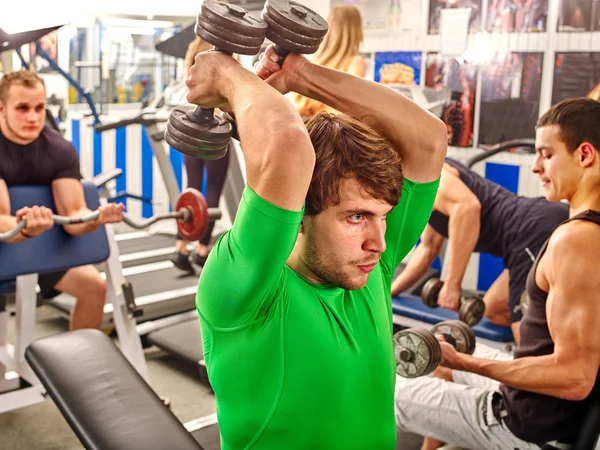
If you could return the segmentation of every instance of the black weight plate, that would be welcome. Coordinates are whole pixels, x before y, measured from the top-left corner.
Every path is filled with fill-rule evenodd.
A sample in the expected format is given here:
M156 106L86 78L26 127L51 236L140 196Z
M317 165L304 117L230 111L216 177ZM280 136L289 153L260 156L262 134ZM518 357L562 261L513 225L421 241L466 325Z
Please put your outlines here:
M256 47L247 46L233 43L226 39L216 36L208 31L201 28L196 23L195 30L195 34L220 50L227 52L231 54L234 53L246 55L256 55L260 50L260 46Z
M296 43L276 34L273 30L270 29L267 34L267 38L271 41L285 50L293 53L304 54L313 54L318 50L319 46L308 46Z
M443 282L437 278L430 278L424 285L422 289L421 296L423 303L427 306L434 308L438 306L438 296L440 291L443 286Z
M211 151L222 148L223 146L228 145L230 139L224 139L220 141L209 140L205 140L199 137L191 136L178 130L168 123L167 125L167 129L171 135L173 137L179 141L187 143L189 145L200 148L207 151Z
M484 315L485 311L485 304L480 298L476 297L469 297L462 300L459 311L459 318L464 322L470 326L474 326L481 321Z
M168 126L165 132L165 139L169 145L178 151L186 155L196 158L207 160L212 160L221 158L227 154L228 146L223 147L225 148L208 151L181 141L174 137L170 132Z
M431 332L435 334L439 333L442 334L449 334L456 340L456 350L461 353L472 354L475 346L475 335L469 326L458 320L450 320L448 321L440 322L431 328Z
M221 28L216 24L209 21L203 16L199 15L196 22L195 31L197 35L201 29L209 33L213 36L227 42L245 47L256 47L260 48L265 38L266 34L258 37L247 36L227 29Z
M224 140L228 140L231 136L232 128L231 123L219 116L215 116L215 124L207 124L197 123L193 118L193 112L197 106L191 105L179 105L171 109L169 116L168 121L171 126L186 135L206 141L222 142Z
M429 346L431 352L430 361L426 374L432 373L437 367L441 361L441 348L439 343L437 339L434 334L427 330L421 329L419 331Z
M442 353L441 347L436 337L429 331L427 337L430 343L432 350L431 363L427 373L432 373L437 367L441 361Z
M466 353L471 355L474 353L476 346L477 341L474 332L470 326L461 322L461 325L464 327L465 331L465 335L467 338L467 348Z
M311 47L320 46L323 38L316 38L304 36L293 32L280 25L276 22L271 19L266 13L262 18L269 24L269 32L274 33L283 38L292 42Z
M464 353L469 354L473 354L476 344L476 337L471 327L465 323L459 320L460 321L454 321L454 326L462 330L463 336L465 337L466 347Z
M272 20L279 24L284 28L297 34L304 36L323 39L328 29L328 25L325 19L312 10L294 1L282 0L267 0L263 10L263 19L265 14L268 14Z
M439 359L435 362L435 357L436 349L439 345L433 336L433 342L431 338L431 333L425 330L413 329L408 329L397 332L394 336L394 344L396 359L396 371L398 375L407 378L414 378L426 375L432 371L439 363ZM399 353L404 349L412 353L413 358L409 361L404 361L399 357Z
M204 0L200 14L208 21L222 29L228 30L236 34L251 37L264 38L266 34L268 26L262 18L256 17L250 14L242 7L235 5L212 0Z

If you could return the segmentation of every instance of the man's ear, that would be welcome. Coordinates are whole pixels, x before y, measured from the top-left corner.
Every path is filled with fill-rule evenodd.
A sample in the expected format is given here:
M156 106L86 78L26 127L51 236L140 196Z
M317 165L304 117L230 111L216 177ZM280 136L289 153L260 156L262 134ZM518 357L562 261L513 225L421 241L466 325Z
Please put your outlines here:
M585 167L591 166L598 157L598 150L591 144L585 141L579 148L581 164Z

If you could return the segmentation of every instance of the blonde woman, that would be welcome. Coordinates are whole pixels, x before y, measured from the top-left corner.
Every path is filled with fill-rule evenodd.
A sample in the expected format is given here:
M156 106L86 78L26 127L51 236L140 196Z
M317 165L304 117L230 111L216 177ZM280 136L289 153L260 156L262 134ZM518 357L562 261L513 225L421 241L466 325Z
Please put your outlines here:
M588 93L587 97L595 100L600 101L600 83L599 83Z
M319 49L310 60L316 64L346 72L364 79L367 69L367 65L364 59L359 53L359 48L363 38L362 18L359 9L352 5L343 4L333 7L327 19L329 29ZM317 101L295 94L291 98L301 116L311 116L322 111L334 111Z

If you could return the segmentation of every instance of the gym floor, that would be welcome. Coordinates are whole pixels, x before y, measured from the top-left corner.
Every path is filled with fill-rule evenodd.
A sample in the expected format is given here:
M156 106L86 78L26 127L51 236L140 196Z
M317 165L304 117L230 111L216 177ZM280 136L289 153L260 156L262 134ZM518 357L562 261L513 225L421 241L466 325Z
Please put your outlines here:
M0 415L0 434L2 442L0 449L54 450L80 450L82 446L52 401L48 400L44 403L5 413ZM211 414L215 412L215 399L210 389L201 384L198 380L197 372L190 366L182 363L175 357L152 346L145 351L152 386L159 395L170 399L172 411L182 423ZM67 328L67 323L54 308L42 306L37 309L36 324L36 337L38 338L64 332ZM404 433L399 435L396 450L419 450L421 443L421 437ZM12 339L14 321L10 322L9 339Z

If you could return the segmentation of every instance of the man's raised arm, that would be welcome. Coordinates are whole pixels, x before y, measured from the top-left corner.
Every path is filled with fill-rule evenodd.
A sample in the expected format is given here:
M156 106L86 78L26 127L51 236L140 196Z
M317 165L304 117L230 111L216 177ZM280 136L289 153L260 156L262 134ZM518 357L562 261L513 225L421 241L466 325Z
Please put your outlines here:
M447 148L447 130L445 124L429 112L423 109L403 95L383 85L336 70L312 64L302 56L291 54L286 57L282 68L273 61L274 50L270 47L260 58L260 65L257 69L257 73L282 92L292 91L319 101L368 125L390 141L398 151L403 161L403 170L406 177L417 182L430 182L439 178ZM275 79L271 80L271 75L275 75Z
M300 211L303 206L315 163L315 154L306 129L299 115L288 101L275 89L241 66L231 57L218 52L207 52L197 55L189 78L186 83L190 89L187 101L207 107L216 107L226 110L232 109L235 115L245 160L248 185L262 198L284 209Z

